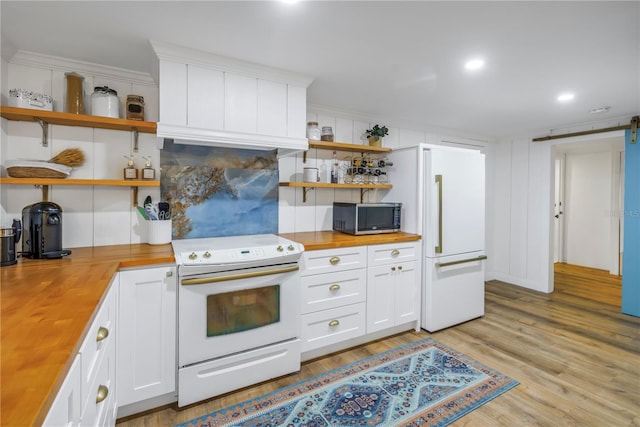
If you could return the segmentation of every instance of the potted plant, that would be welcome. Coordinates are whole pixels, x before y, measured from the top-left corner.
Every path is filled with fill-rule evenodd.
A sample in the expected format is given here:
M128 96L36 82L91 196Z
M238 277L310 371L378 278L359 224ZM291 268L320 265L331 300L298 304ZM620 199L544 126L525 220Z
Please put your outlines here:
M382 143L382 138L388 134L388 128L385 126L380 126L377 124L372 127L373 128L365 130L365 135L369 141L369 145L372 146L381 147Z

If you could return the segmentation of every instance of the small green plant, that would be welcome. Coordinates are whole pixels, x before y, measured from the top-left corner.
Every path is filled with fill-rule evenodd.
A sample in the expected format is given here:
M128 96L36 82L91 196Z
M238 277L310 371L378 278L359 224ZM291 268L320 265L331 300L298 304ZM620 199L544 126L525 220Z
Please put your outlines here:
M364 132L367 138L372 137L377 141L381 138L388 135L388 128L385 126L380 127L378 124L374 125L372 129L368 129Z

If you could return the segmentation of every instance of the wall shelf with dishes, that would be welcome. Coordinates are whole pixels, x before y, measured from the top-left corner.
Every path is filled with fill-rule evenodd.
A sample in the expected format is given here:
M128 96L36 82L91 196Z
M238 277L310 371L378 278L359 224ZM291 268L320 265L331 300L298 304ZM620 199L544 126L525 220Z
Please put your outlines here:
M8 120L31 122L36 122L40 124L43 130L43 147L48 145L48 124L117 130L134 132L135 138L134 151L137 151L137 133L144 133L155 134L157 125L155 122L149 122L88 115L4 106L0 106L0 116ZM32 185L42 187L42 201L48 201L49 185L82 186L104 186L131 187L133 195L132 194L133 205L137 206L138 187L159 187L161 183L157 180L131 180L103 179L43 178L24 178L0 177L0 184L15 185Z
M291 187L303 189L303 203L306 203L308 191L315 188L355 189L360 189L360 199L363 203L365 193L373 189L389 189L393 186L388 183L343 183L287 182L280 182L279 187ZM364 156L366 154L383 154L390 153L393 149L385 147L379 147L357 144L352 144L340 142L312 140L308 140L309 148L321 149L323 150L359 153ZM303 154L303 163L306 163L307 157L307 150Z

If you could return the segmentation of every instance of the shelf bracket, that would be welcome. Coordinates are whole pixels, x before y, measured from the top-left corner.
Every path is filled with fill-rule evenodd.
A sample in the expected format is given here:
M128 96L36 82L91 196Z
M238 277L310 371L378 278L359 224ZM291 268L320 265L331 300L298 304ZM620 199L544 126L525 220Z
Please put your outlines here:
M307 150L303 151L303 163L306 163L307 159L307 151L305 151Z
M372 189L370 188L360 188L360 203L364 203L364 194Z
M48 147L48 123L41 119L37 118L36 119L36 120L40 125L42 129L42 146L44 147Z
M133 152L136 153L139 151L139 133L137 129L134 129L133 132L134 139L134 143Z
M132 193L132 205L135 209L138 205L138 188L137 186L133 186L131 187Z
M45 202L49 201L49 185L41 185L37 184L33 186L36 188L40 188L42 191L42 201Z
M307 199L307 192L314 189L314 187L302 187L303 191L303 203L306 203Z

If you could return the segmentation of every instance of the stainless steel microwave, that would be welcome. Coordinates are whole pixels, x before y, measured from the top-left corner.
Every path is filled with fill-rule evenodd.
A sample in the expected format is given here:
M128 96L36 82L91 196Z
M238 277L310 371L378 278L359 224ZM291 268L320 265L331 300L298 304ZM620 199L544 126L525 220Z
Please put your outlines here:
M333 230L353 235L372 234L399 232L401 227L401 203L350 203L334 202L333 207Z

